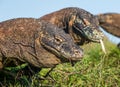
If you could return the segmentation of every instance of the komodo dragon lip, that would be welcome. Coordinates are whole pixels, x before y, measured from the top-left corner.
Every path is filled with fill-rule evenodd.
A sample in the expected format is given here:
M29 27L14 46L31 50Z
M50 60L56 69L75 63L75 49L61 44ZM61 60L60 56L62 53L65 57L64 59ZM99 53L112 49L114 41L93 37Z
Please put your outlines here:
M78 30L82 35L83 36L89 40L91 41L100 43L100 39L102 39L103 35L102 36L100 31L99 33L96 29L93 29L89 26L84 27L83 29L79 29L78 27L74 25L74 28Z
M46 49L60 58L60 59L65 60L67 59L68 60L75 61L82 60L80 59L84 56L82 54L80 58L80 56L78 57L73 57L70 55L69 54L69 53L64 52L66 51L62 52L64 51L60 51L55 48L49 47L51 46L46 45L42 42L41 41L41 45L46 48ZM66 59L64 59L64 58L65 58Z

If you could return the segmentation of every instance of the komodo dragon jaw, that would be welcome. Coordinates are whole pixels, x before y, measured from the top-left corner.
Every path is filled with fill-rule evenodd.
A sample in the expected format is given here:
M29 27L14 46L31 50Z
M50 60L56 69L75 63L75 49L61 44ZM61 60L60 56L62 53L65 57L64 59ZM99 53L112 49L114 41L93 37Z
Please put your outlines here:
M41 45L42 45L48 50L52 52L54 53L52 54L56 54L58 57L66 59L75 61L76 60L81 60L81 59L83 56L83 51L80 47L75 44L74 43L72 39L69 34L64 33L64 30L61 29L56 26L55 26L50 23L47 23L49 24L45 24L48 25L43 29L42 30L41 34L42 36L40 38ZM50 27L46 27L48 26L52 26Z

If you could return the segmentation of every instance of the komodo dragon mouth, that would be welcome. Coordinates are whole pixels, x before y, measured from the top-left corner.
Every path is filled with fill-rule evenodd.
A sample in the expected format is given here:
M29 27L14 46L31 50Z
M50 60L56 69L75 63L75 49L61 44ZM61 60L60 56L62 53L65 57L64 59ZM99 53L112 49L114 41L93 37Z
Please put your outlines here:
M43 46L50 51L57 55L58 57L66 59L75 60L81 60L81 59L83 56L83 51L80 47L75 44L74 43L72 39L69 34L64 33L64 30L61 29L55 26L50 23L44 23L47 24L48 25L43 29L42 29L40 41ZM46 27L49 26L51 27Z

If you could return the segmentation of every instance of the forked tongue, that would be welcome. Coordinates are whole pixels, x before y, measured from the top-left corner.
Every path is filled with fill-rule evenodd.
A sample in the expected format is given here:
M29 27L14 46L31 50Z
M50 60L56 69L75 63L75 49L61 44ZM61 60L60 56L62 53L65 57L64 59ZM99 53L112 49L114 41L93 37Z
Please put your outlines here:
M104 44L102 39L100 39L100 43L102 48L102 50L106 55L106 52Z

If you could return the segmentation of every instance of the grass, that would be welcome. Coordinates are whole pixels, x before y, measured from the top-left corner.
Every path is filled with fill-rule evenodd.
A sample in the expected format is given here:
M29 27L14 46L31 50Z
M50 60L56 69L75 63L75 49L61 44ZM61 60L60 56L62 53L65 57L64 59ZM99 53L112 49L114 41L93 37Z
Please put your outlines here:
M75 64L74 66L70 66L72 65L70 63L66 63L58 65L57 67L53 69L53 70L48 77L44 78L42 80L38 79L41 78L51 69L43 69L36 75L31 78L33 80L29 81L24 75L22 81L23 79L24 84L21 84L17 81L16 80L14 84L9 83L8 86L11 87L15 86L16 87L22 87L20 86L27 87L63 87L120 87L120 49L119 49L113 44L109 42L105 42L105 46L107 50L107 54L105 55L101 50L101 48L99 44L91 43L93 44L88 44L82 47L84 50L85 55L83 59Z

